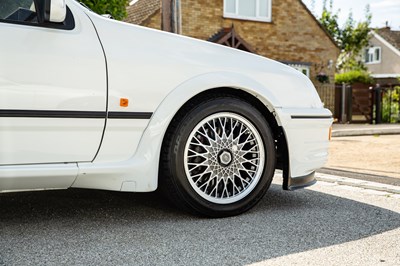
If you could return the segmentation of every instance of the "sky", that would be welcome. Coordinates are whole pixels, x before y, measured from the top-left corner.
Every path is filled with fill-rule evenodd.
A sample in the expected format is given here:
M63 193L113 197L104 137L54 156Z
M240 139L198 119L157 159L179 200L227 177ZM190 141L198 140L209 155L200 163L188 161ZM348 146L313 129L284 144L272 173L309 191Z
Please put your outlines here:
M333 10L336 11L340 9L339 18L339 25L342 26L345 22L351 9L353 13L353 17L355 21L361 21L365 20L365 8L367 4L369 4L372 15L371 27L384 27L387 20L392 30L400 30L400 0L333 0ZM313 13L319 18L322 12L323 0L314 0L314 8L312 5L313 0L302 0ZM327 0L328 6L329 7L329 0Z

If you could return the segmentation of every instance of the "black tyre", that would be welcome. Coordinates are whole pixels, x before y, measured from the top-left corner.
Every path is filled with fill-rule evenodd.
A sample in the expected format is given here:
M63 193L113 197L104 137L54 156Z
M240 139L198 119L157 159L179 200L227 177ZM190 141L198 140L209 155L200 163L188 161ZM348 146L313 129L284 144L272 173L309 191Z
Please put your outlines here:
M162 150L160 166L160 185L165 194L178 206L195 213L212 217L222 217L235 215L245 212L256 204L263 196L269 187L273 176L275 164L275 146L270 127L261 113L249 103L240 99L230 96L216 96L212 99L204 100L199 103L190 105L182 109L172 122L165 137Z

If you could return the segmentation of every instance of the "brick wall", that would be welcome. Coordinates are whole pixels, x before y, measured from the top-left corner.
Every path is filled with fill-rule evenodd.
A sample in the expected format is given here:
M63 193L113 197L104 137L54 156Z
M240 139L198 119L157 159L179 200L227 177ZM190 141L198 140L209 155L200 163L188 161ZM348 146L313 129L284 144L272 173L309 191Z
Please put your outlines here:
M141 24L142 26L146 26L147 27L156 29L161 30L161 10L158 10L151 16L142 23Z

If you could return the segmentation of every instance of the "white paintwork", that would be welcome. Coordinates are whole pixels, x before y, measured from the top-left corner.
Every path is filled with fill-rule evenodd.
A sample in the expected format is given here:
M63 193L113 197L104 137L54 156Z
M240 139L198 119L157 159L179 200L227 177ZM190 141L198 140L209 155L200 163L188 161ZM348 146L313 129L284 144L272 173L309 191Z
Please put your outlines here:
M288 145L289 154L290 176L293 177L301 177L311 173L325 164L328 158L329 137L329 129L333 121L332 119L292 119L291 116L310 116L323 115L330 116L331 114L329 110L323 109L325 110L311 109L307 110L303 109L296 109L278 108L275 110L280 119L281 123L283 127Z
M62 119L54 118L0 118L0 145L1 149L0 160L0 164L4 165L8 165L40 163L58 163L82 161L91 161L94 157L99 145L103 127L104 127L104 120L94 119L78 119L66 118Z
M59 23L64 21L66 17L66 12L67 12L65 0L51 0L50 13L50 22L54 22Z
M107 19L90 12L73 1L67 1L77 24L74 30L61 32L66 36L68 45L57 48L58 54L54 53L46 58L60 61L64 54L76 59L76 48L71 46L72 37L81 38L88 43L97 41L93 46L96 51L87 48L82 60L87 59L84 72L77 63L67 74L68 79L59 78L58 86L63 89L48 98L64 98L68 108L58 110L88 110L93 111L104 110L105 96L105 82L104 59L108 63L108 111L117 112L153 112L150 120L114 119L107 119L104 137L98 154L95 160L78 160L88 145L84 142L98 141L96 149L100 146L98 137L89 136L88 129L78 123L74 126L84 143L73 141L74 152L70 153L73 162L77 162L78 171L66 175L56 169L63 166L56 163L49 173L65 180L64 184L73 183L72 187L105 189L109 190L146 192L156 190L158 181L158 164L163 137L171 120L182 105L197 94L210 89L224 87L246 91L254 95L274 114L279 125L283 126L290 152L290 176L295 177L303 176L322 166L326 159L329 127L332 119L292 119L291 115L330 115L329 111L324 109L316 91L309 79L295 69L262 57L214 44L185 37ZM20 95L26 98L17 108L28 109L28 107L44 109L57 107L61 104L50 105L49 101L34 102L35 94L32 93L41 79L31 82L15 72L12 83L25 85ZM0 166L0 179L14 177L20 190L23 184L18 178L26 170L38 166L14 166L10 177L8 166ZM15 98L12 103L18 104L16 98L3 84L9 82L0 71L0 96ZM64 137L77 138L65 132L57 132L61 135L53 134L51 138L65 141ZM100 43L93 35L95 25L106 55L101 54ZM129 107L119 106L119 98L129 98ZM46 48L52 50L52 36L45 38ZM39 51L28 45L18 47L28 49L38 55ZM14 27L17 25L0 23L0 29ZM0 98L0 109L10 108L6 103ZM96 80L81 80L88 75L97 76ZM91 125L92 129L97 132L104 127ZM27 31L37 31L37 28L25 26ZM55 34L60 34L60 30L48 29ZM56 121L47 121L50 129ZM1 44L1 57L6 53ZM39 163L48 163L42 156ZM4 65L0 62L0 70L6 69ZM38 176L32 175L31 180L37 180ZM26 130L35 130L33 125ZM16 68L13 61L7 61ZM10 52L9 58L16 55ZM38 155L42 152L36 147ZM44 90L51 94L53 90ZM90 119L84 119L89 125ZM36 141L28 138L30 142Z
M117 162L124 161L130 159L135 152L139 143L141 137L148 123L148 120L136 119L108 119L107 124L107 130L104 136L100 151L95 161L97 163L113 162Z
M71 31L6 23L0 23L2 38L0 45L0 109L90 111L106 111L106 73L104 56L98 38L91 22L81 9L71 4L70 9L75 15L75 28ZM58 119L36 118L0 118L0 165L17 164L57 163L83 161L92 161L98 149L104 126L105 119Z
M133 106L128 111L154 111L167 94L183 83L197 76L211 73L222 72L240 76L261 84L259 93L272 95L275 101L270 103L274 106L286 106L296 108L322 108L322 104L311 82L301 73L283 64L252 54L212 43L129 24L110 20L94 14L90 12L89 14L95 25L107 55L109 76L110 102L116 97L124 95L133 100ZM110 111L118 110L118 106L109 106ZM235 86L234 82L229 82L231 86Z
M78 173L78 168L76 163L69 164L51 164L29 165L7 166L0 166L0 192L27 191L36 190L59 189L64 189L69 188L74 181Z

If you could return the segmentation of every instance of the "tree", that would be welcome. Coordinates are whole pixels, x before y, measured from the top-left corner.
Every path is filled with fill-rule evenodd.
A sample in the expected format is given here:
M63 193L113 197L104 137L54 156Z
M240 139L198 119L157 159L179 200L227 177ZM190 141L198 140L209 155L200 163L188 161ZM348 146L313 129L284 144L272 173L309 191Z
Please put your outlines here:
M119 20L121 20L126 17L127 13L126 12L126 8L128 4L128 0L81 0L82 4L83 3L89 8L95 12L99 14L108 14L112 15L114 19Z
M322 25L328 32L339 46L340 48L341 44L341 31L338 24L338 15L340 11L339 9L336 13L333 13L333 4L332 0L330 2L330 6L329 10L327 9L326 4L327 0L324 0L323 4L323 8L322 12L321 17L319 20Z
M362 52L365 47L367 47L369 40L369 25L370 25L372 16L370 12L369 5L366 6L365 13L365 21L363 21L356 23L353 18L352 12L350 12L346 21L342 29L338 24L338 19L339 9L335 14L333 11L333 0L330 0L329 5L329 10L327 7L327 0L324 0L322 14L319 20L322 25L331 35L338 45L341 50L341 53L338 60L337 68L343 72L354 70L364 70L366 69L362 60Z

